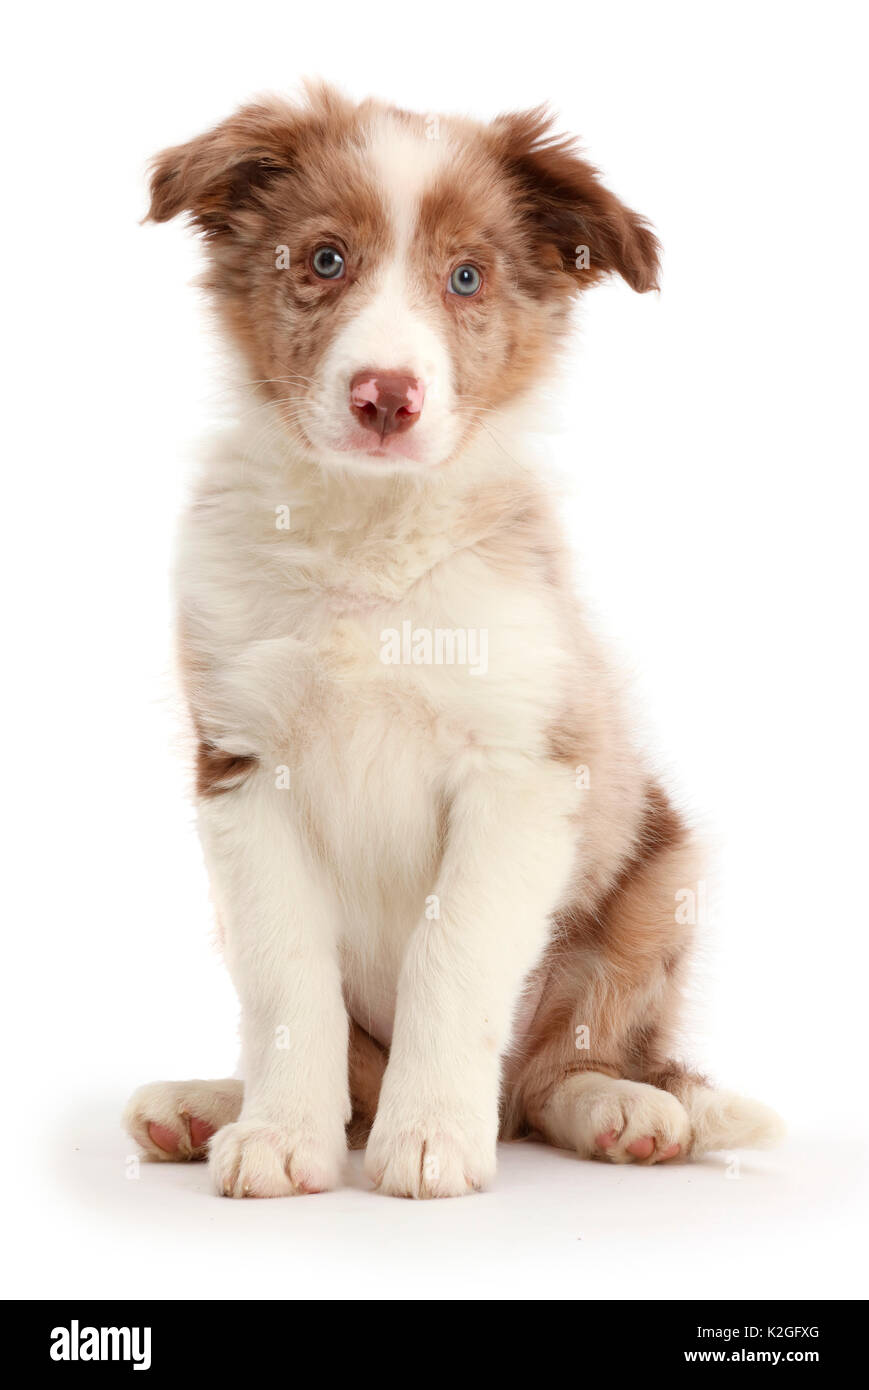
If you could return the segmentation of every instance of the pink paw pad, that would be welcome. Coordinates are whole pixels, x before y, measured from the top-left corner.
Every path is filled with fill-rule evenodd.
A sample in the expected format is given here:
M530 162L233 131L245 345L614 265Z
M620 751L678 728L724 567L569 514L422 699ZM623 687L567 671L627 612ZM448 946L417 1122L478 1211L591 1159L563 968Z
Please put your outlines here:
M627 1147L626 1152L634 1158L640 1161L646 1161L654 1156L656 1161L666 1161L676 1157L682 1152L680 1143L674 1143L656 1152L656 1145L654 1137L650 1135L645 1135L631 1142ZM618 1135L613 1129L599 1134L595 1138L595 1143L598 1149L606 1153L613 1149L618 1141Z
M176 1153L179 1147L179 1137L173 1130L166 1126L154 1123L148 1123L148 1133L153 1143L166 1153Z
M194 1116L190 1116L190 1129L191 1143L196 1150L205 1145L215 1132L214 1128L208 1123Z
M605 1132L598 1134L595 1139L596 1146L603 1151L607 1151L615 1146L618 1136L614 1130L610 1130Z
M639 1160L645 1160L651 1157L655 1149L655 1142L653 1136L644 1136L627 1145L627 1152Z
M148 1131L151 1141L166 1154L176 1154L180 1148L181 1141L178 1132L169 1127L152 1121L148 1126ZM211 1125L195 1116L191 1116L189 1120L190 1142L194 1151L203 1147L216 1131Z

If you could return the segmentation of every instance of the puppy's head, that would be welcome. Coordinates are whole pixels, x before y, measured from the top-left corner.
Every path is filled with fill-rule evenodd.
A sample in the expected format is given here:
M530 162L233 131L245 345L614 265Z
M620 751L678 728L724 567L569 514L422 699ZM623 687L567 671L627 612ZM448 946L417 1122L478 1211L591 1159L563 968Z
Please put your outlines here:
M162 222L185 210L205 240L210 262L207 280L230 334L243 350L253 382L277 403L287 430L306 453L323 465L364 471L431 470L453 459L486 418L544 375L563 332L572 295L614 272L640 293L656 286L659 247L647 224L605 188L568 139L554 136L544 110L502 116L487 127L465 119L417 116L376 103L352 104L327 88L314 88L302 106L273 101L248 106L207 134L158 156L152 172L150 218Z

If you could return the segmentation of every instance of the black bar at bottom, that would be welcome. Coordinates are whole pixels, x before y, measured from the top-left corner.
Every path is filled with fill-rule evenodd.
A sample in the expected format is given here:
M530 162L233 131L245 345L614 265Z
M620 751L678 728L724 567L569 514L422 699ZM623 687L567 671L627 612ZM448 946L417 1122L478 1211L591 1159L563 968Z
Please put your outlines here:
M541 1313L533 1301L503 1331L477 1301L471 1301L474 1321L453 1339L451 1326L425 1305L418 1325L412 1313L402 1315L401 1324L366 1313L363 1330L355 1332L352 1313L337 1313L334 1332L287 1301L60 1301L7 1302L4 1308L7 1345L14 1345L16 1365L61 1377L77 1374L188 1375L198 1381L211 1374L282 1372L289 1376L318 1374L317 1360L330 1379L347 1376L348 1382L377 1371L378 1359L387 1378L418 1377L421 1367L434 1374L464 1377L478 1365L482 1374L521 1373L526 1357L531 1375L562 1377L567 1370L579 1382L594 1373L616 1383L655 1371L668 1376L679 1368L696 1377L717 1366L738 1374L737 1367L846 1373L862 1378L864 1301L572 1301L573 1314Z

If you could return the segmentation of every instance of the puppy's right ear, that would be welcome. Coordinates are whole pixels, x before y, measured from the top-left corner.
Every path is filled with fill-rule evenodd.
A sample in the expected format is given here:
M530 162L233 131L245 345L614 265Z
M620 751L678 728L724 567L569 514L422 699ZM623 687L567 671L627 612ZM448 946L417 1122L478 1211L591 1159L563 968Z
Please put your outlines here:
M237 230L246 211L256 204L258 191L291 168L300 115L291 106L277 102L248 105L207 133L182 145L165 150L152 162L150 179L151 205L145 220L164 222L185 211L189 213L193 224L211 240L226 236Z

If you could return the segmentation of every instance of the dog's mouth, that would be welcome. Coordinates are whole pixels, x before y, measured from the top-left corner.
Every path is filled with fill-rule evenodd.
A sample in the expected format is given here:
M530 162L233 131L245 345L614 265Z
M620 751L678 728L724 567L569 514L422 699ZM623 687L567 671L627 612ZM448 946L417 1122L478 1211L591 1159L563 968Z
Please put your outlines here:
M424 436L403 434L380 436L367 430L355 430L351 429L332 438L314 439L310 441L314 449L324 445L330 455L339 461L384 471L390 468L405 469L420 469L437 461L429 456Z
M420 447L414 447L415 442L400 436L379 439L369 437L367 438L351 437L346 443L339 446L339 452L354 455L361 455L369 459L386 461L419 463L423 461L420 455Z

